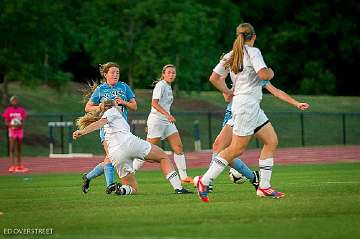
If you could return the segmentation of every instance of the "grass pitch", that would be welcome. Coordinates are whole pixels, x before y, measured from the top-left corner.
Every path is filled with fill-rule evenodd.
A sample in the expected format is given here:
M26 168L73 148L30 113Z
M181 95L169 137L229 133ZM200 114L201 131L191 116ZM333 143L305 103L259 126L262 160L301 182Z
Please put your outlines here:
M22 175L6 176L0 177L0 221L1 237L8 238L176 238L320 238L360 238L360 162L350 164L276 166L274 170L272 184L287 195L282 199L256 198L253 187L248 183L238 185L230 182L225 172L215 181L215 192L210 194L210 204L202 203L196 195L175 195L172 189L159 171L141 171L137 173L140 189L139 195L121 197L113 195L104 195L104 177L92 181L91 190L86 196L80 190L81 174ZM5 235L5 230L22 228L52 228L52 235ZM206 170L189 170L190 175L202 174ZM194 190L189 184L188 188Z

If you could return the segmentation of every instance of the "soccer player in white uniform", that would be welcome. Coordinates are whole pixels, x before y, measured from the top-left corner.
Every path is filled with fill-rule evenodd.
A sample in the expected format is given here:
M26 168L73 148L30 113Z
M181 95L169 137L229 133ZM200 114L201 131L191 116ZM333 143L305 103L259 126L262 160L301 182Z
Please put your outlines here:
M264 144L259 158L260 178L259 186L256 193L260 197L282 198L285 194L272 188L270 182L274 161L273 156L278 144L277 136L274 129L263 111L260 107L260 103L262 98L262 81L266 80L270 80L274 77L274 73L271 68L267 68L260 51L258 48L253 47L256 37L254 29L249 23L242 23L237 27L236 32L237 36L234 42L232 50L224 56L213 70L210 81L218 90L228 95L233 95L232 111L234 118L233 135L230 145L219 153L214 162L203 176L200 176L197 182L197 187L200 199L205 202L209 202L208 195L208 184L217 177L233 159L241 155L245 150L253 135L254 135ZM234 90L228 88L224 81L220 80L221 77L225 77L230 73L231 78L234 83ZM301 103L288 99L291 103L301 110L305 110L310 106L306 103Z
M77 123L80 129L75 131L72 138L76 139L91 132L104 127L105 133L105 138L108 144L108 151L109 157L119 176L123 185L116 185L115 194L122 195L134 194L139 191L136 179L134 175L134 170L132 167L134 158L139 158L142 160L160 163L161 170L174 189L176 194L181 194L192 193L182 187L180 179L171 162L165 152L159 147L139 138L131 133L130 128L122 113L122 108L117 105L116 101L108 100L100 104L100 110L93 111L78 119Z
M151 111L147 120L147 141L153 144L158 144L162 140L166 139L170 145L174 153L174 161L177 167L182 182L187 183L193 183L193 179L187 175L186 166L186 161L183 149L183 145L179 134L175 124L176 120L174 116L169 112L173 101L173 95L171 85L176 77L176 69L174 65L168 64L163 67L161 77L154 87L152 98Z

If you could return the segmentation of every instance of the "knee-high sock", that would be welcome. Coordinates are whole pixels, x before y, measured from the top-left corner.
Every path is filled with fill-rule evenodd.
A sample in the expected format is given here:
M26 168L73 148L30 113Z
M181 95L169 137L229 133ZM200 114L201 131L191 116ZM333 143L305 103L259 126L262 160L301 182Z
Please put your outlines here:
M90 180L92 180L92 179L97 177L103 174L104 172L104 170L102 166L101 167L101 163L98 164L98 165L94 167L91 171L86 174L86 178Z
M212 157L210 162L209 167L212 165L215 158L218 154L219 153L213 152L212 153Z
M202 182L205 186L209 185L210 181L212 181L218 177L228 164L228 162L224 159L218 155L214 160L212 164L207 171L202 177L201 183Z
M108 163L104 165L104 172L106 181L106 185L107 187L113 183L114 183L114 168L112 164L110 163Z
M233 162L233 168L239 172L243 175L248 179L251 181L253 181L254 177L255 177L254 174L248 167L240 158L236 158Z
M271 187L270 181L271 179L273 163L273 158L268 158L264 160L259 160L260 176L260 180L259 187L262 188L267 188Z
M135 158L133 161L133 168L136 172L137 171L142 167L145 162L145 161L138 158Z
M176 171L173 171L169 173L166 177L166 178L170 183L174 189L180 189L184 188L182 187L180 179Z
M174 161L176 165L181 179L185 179L187 176L186 168L186 164L185 155L183 154L175 154L174 152Z
M116 193L120 195L126 195L133 194L133 193L135 190L129 185L123 185L119 188L118 188Z

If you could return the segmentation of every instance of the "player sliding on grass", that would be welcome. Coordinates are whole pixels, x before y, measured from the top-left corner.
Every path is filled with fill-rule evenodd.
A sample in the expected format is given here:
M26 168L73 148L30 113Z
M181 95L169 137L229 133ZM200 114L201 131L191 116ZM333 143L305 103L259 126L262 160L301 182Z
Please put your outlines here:
M254 134L264 144L259 158L260 178L259 187L256 192L257 196L279 198L286 195L272 188L270 182L274 161L273 156L278 144L277 136L274 129L263 111L260 107L260 103L262 98L262 81L270 80L274 77L274 73L271 68L267 68L259 49L253 47L256 37L254 29L249 23L242 23L237 27L236 32L237 37L234 42L232 50L223 57L214 69L209 81L221 92L231 97L233 94L232 110L234 123L232 131L233 132L230 145L220 152L215 158L207 171L204 175L199 177L197 184L199 196L204 202L208 202L208 186L210 181L216 179L228 164L232 163L234 159L243 153ZM278 97L295 106L301 110L305 110L310 106L306 103L300 103L295 100L282 91L278 90ZM225 77L230 73L231 78L234 83L234 89L229 89L221 77ZM266 88L275 89L270 83Z
M99 85L93 84L95 85L90 86L90 90L84 97L87 101L84 111L88 112L99 109L100 103L106 100L116 100L118 105L122 109L121 113L126 120L128 116L128 110L136 111L137 107L137 104L134 93L126 83L119 81L120 71L118 64L111 62L107 62L107 63L100 65L100 72L103 83ZM106 193L109 194L115 190L114 169L108 157L107 147L107 143L105 139L105 132L101 127L100 132L100 139L105 151L105 157L104 161L100 163L87 173L83 175L83 182L82 189L84 193L88 192L91 180L103 174L105 175L106 183Z
M191 192L182 187L180 179L171 162L165 152L159 147L137 137L130 132L130 127L122 114L123 109L119 106L116 101L107 100L100 104L99 109L88 113L84 116L78 119L77 124L80 128L73 133L73 138L76 139L84 135L101 128L104 127L105 133L105 139L108 144L108 155L118 174L123 185L118 184L115 188L115 193L119 195L135 194L138 190L138 187L133 168L133 159L136 158L150 162L155 162L160 163L160 167L164 175L174 189L176 194L186 194Z

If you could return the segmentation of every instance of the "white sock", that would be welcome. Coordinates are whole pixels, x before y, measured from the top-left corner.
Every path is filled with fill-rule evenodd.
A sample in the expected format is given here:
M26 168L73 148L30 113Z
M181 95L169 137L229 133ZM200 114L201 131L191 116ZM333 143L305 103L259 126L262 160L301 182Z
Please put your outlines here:
M136 172L137 171L142 167L145 162L145 161L138 158L135 158L133 161L133 168Z
M118 190L119 194L122 195L127 195L132 194L135 190L129 185L122 185Z
M176 171L173 171L169 173L166 177L166 178L170 183L174 189L180 189L184 188L182 187L180 179Z
M216 156L211 165L207 171L202 177L201 181L205 186L209 185L210 181L212 181L218 177L228 164L228 162L224 159L218 155L219 156Z
M181 179L185 179L187 177L186 166L185 155L183 154L175 154L174 152L174 161L176 165Z
M259 160L260 176L260 180L259 187L262 188L267 188L271 187L271 186L270 182L272 173L272 169L274 162L273 158L267 158L269 159Z
M209 165L209 167L212 165L214 160L218 154L219 153L213 152L212 155L211 161Z

